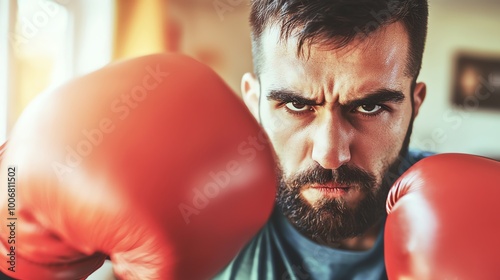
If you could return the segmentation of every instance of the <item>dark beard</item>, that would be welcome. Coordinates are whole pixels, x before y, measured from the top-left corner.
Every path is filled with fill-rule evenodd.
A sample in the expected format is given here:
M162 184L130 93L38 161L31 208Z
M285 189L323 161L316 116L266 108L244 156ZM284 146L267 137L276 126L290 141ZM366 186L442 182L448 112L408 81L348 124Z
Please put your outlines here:
M385 205L387 196L391 186L399 174L399 167L407 152L412 129L413 118L408 128L404 141L397 158L385 168L382 180L378 189L375 176L355 166L344 165L335 170L324 169L319 164L305 172L298 174L292 178L284 178L281 171L279 179L280 184L277 195L277 206L297 230L307 237L318 243L336 247L343 240L361 235L378 222L385 216ZM303 199L301 194L302 186L310 184L323 184L333 182L349 186L354 190L360 191L364 196L358 203L356 207L351 207L341 198L332 200L328 199L320 201L313 207Z

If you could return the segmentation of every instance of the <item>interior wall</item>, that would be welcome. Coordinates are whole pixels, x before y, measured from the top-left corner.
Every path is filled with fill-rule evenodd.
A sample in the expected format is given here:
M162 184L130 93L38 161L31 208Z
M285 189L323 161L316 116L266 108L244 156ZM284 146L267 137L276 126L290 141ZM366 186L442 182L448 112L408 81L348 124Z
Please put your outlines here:
M169 50L187 54L212 67L236 93L240 96L240 84L241 78L244 73L252 70L250 31L248 20L250 8L247 0L170 0L168 14L168 32Z
M115 0L115 15L114 44L113 59L118 60L156 53L165 52L166 48L165 32L165 17L167 9L167 1L163 0L150 0L146 1L140 0L126 0L128 1Z
M451 98L455 55L460 51L464 51L482 55L490 55L494 57L500 57L500 1L466 1L430 0L430 10L428 38L423 61L423 66L419 80L427 83L427 96L415 124L411 145L421 149L439 152L460 152L477 154L500 159L500 110L484 110L475 108L472 104L452 105Z

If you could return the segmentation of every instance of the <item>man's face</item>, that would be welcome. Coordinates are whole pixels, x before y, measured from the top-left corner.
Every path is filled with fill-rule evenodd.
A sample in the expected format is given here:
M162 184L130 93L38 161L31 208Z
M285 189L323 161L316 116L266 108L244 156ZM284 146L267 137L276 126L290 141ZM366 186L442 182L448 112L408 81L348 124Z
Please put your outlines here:
M304 56L297 56L297 41L293 38L279 42L279 29L271 26L266 29L261 39L263 58L259 78L247 73L243 78L242 87L245 102L267 133L274 147L281 171L280 185L277 202L283 212L295 227L311 238L332 242L359 235L379 221L383 212L388 185L383 183L384 175L398 164L398 157L404 148L405 137L409 137L409 128L425 96L425 85L418 84L412 93L412 77L407 74L408 50L408 38L404 27L398 22L381 29L368 38L357 39L344 48L331 51L332 47L313 45L307 48Z

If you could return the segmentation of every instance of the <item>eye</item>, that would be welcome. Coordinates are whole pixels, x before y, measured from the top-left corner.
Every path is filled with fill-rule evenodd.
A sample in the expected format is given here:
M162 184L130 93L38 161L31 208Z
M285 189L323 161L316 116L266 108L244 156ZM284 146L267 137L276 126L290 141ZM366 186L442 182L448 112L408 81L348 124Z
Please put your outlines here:
M366 104L364 105L358 106L358 107L354 109L358 112L369 115L373 115L378 113L384 108L380 105L374 104Z
M287 109L293 112L304 112L310 110L311 110L311 106L303 104L296 102L288 102L290 103L286 103L285 105Z

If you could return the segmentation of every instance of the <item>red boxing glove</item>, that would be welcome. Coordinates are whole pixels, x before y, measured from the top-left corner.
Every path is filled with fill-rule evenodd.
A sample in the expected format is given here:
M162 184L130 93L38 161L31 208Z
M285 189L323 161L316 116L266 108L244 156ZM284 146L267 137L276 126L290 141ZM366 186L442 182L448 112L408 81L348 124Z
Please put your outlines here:
M53 91L42 94L27 108L13 130L0 165L0 219L12 227L0 227L0 269L10 276L22 279L80 279L86 277L102 265L106 255L110 256L115 274L122 279L206 279L219 272L266 222L273 208L276 185L275 168L272 151L265 135L243 104L217 75L207 67L185 56L160 54L144 57L114 64L75 80Z
M498 279L500 266L498 255L500 248L500 225L498 217L500 206L498 199L500 195L500 162L477 156L461 154L440 154L421 160L400 177L391 189L387 202L388 217L385 228L385 256L388 279Z

